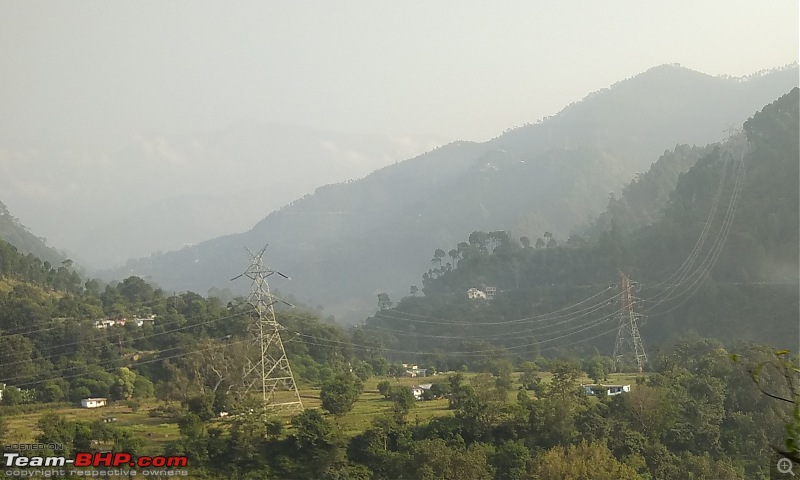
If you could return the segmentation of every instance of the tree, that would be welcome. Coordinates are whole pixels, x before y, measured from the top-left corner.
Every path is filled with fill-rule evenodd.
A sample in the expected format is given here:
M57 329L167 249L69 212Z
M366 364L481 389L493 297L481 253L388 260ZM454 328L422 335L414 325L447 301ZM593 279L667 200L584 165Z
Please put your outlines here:
M528 464L531 460L530 453L527 447L521 442L508 441L499 445L494 453L489 458L490 463L495 467L495 479L500 480L521 480L530 478L527 472L528 468Z
M140 277L132 276L125 279L121 284L117 285L117 290L131 303L141 303L149 301L153 299L154 289Z
M241 381L241 373L247 361L247 350L235 345L220 345L218 341L210 338L205 338L197 342L194 348L203 353L185 356L181 358L180 365L183 370L192 372L192 381L201 393L215 392L220 389Z
M126 402L126 406L130 408L133 413L136 413L141 407L141 400L137 399L131 399Z
M380 394L384 396L385 400L390 398L391 383L387 380L383 380L377 384L377 388Z
M384 357L380 356L381 357L374 357L367 360L371 366L374 376L382 376L387 375L390 367L389 363ZM357 342L362 344L365 342Z
M117 372L117 377L111 391L113 397L118 400L124 400L132 397L135 390L136 373L125 367L121 367Z
M430 389L431 394L436 398L441 398L447 396L451 392L451 388L449 383L437 382L433 383Z
M536 240L535 244L535 248L538 249L544 248L546 244L544 240L540 237Z
M353 374L360 380L363 382L367 381L373 374L372 366L368 363L364 362L359 362L353 370Z
M34 374L36 362L32 361L33 357L34 345L30 339L22 335L3 335L0 339L0 378L9 379L14 379L14 383L26 383L32 378L29 376ZM30 318L23 312L14 312L13 316L24 315L20 318ZM0 324L9 325L10 322L1 321ZM3 313L0 311L0 320L2 320Z
M511 242L508 232L504 231L494 231L489 233L489 240L492 246L491 250L494 254L499 252L498 247L508 247Z
M40 393L40 397L41 401L45 403L58 402L64 399L65 396L63 391L60 386L54 383L48 383Z
M312 449L318 447L322 448L332 446L334 442L333 427L329 421L322 415L318 409L306 409L301 413L292 418L292 422L295 432L293 435L297 447L301 449Z
M434 256L432 260L432 263L437 267L441 267L442 261L442 260L446 255L446 254L443 249L440 248L435 250Z
M588 443L584 440L579 444L566 447L558 446L551 449L536 459L534 463L534 478L542 480L569 480L590 479L594 480L643 479L636 470L616 459L611 451L604 445L600 443Z
M92 391L87 387L83 385L70 389L69 399L74 402L80 402L81 399L93 396L92 395ZM6 392L4 390L4 399Z
M578 394L577 381L580 375L580 369L578 365L570 361L559 361L554 363L550 369L553 375L550 389L553 395L560 396L569 396Z
M46 413L38 420L37 425L41 433L36 439L38 443L49 444L63 444L64 450L56 450L68 457L71 453L75 436L75 427L74 423L68 421L64 416L53 413Z
M485 232L480 231L476 231L471 233L468 239L470 245L478 248L480 253L484 255L488 254L488 250L489 234Z
M409 412L415 403L415 398L411 389L409 386L401 385L397 385L390 388L390 397L393 403L393 411L398 418L404 418Z
M403 376L406 370L401 363L392 363L389 367L387 371L388 375L395 377L398 377Z
M488 479L492 477L492 469L488 463L486 450L480 445L475 444L467 448L451 448L442 439L434 439L414 442L411 461L407 463L412 471L406 473L403 478L415 478L423 480L449 479L470 480Z
M22 392L19 388L13 387L8 387L3 390L3 394L2 403L5 405L18 405L24 403L24 396Z
M411 285L410 288L410 295L412 296L416 296L417 292L418 294L419 288L415 285Z
M451 249L448 253L448 255L452 260L452 264L454 268L457 267L458 261L460 257L460 255L459 250L455 249Z
M512 386L512 379L511 375L513 370L513 365L508 359L504 359L493 361L491 367L492 374L496 377L495 380L496 387L501 389L510 390Z
M190 398L184 401L184 405L190 413L198 416L203 421L207 421L215 417L213 405L215 398L211 395L199 395Z
M582 364L583 371L592 379L594 383L600 383L601 380L606 381L611 368L610 362L596 354L595 356L585 359Z
M791 357L788 350L780 350L772 352L772 357L747 368L752 380L760 392L766 397L791 407L790 417L784 426L785 433L784 444L779 446L772 445L772 449L780 455L789 459L796 464L800 464L800 382L798 378L800 373L800 359ZM729 358L735 363L740 362L739 355L733 354ZM770 377L781 378L783 382L769 382Z
M200 439L206 436L206 431L204 422L199 416L194 413L187 413L178 420L179 431L184 438L195 440Z
M677 419L679 405L670 398L666 389L661 387L654 387L647 385L638 385L632 391L622 397L621 402L624 407L624 412L630 418L631 424L650 438L661 438L662 434L674 424Z
M332 380L323 384L320 393L320 397L323 409L338 417L343 416L351 410L361 391L361 387L356 381L356 377L350 374L339 374Z
M524 236L520 237L520 243L522 244L523 248L527 249L531 248L531 241L529 237L527 236Z
M383 292L377 295L378 299L378 307L379 311L387 310L391 308L393 304L389 297L387 293Z
M85 282L84 286L86 294L95 297L99 297L101 293L102 289L99 279L90 279Z
M521 366L523 372L520 378L523 388L534 392L537 397L541 397L545 391L543 382L538 372L538 366L532 362L524 362Z
M134 397L139 398L150 398L154 396L154 386L152 382L147 378L138 374L135 379L133 384L134 388L133 393Z
M284 425L282 421L278 418L272 418L267 420L265 430L268 437L273 438L277 438L283 433L284 429Z

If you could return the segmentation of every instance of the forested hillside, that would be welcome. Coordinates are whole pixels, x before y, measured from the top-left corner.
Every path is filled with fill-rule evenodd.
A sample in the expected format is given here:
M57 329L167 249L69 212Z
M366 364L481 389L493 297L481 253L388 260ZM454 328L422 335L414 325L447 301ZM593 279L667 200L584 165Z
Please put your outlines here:
M250 309L238 301L227 304L191 293L169 296L136 277L103 287L93 279L84 284L73 274L63 285L55 280L60 272L0 241L0 380L5 384L0 411L0 440L11 444L33 437L36 442L59 445L51 452L69 457L80 451L122 451L137 456L150 454L187 455L190 478L274 479L297 478L341 479L346 478L569 479L569 475L600 479L770 478L776 464L772 448L796 457L798 448L780 446L798 427L786 404L759 392L759 386L774 395L790 399L797 384L785 374L789 359L766 346L741 343L730 349L711 339L681 340L652 354L647 374L638 376L630 392L612 397L599 388L595 398L585 394L580 381L609 381L607 359L594 354L579 360L538 358L536 362L513 363L502 351L471 352L468 369L482 373L451 373L430 378L430 389L417 401L407 383L397 379L406 369L382 356L414 358L414 352L389 349L363 328L349 332L321 323L307 313L278 312L292 368L308 402L322 405L291 416L267 416L235 398L252 341L245 335ZM89 396L107 396L118 418L98 415L91 421L76 402ZM443 352L418 356L430 373L463 360L457 354ZM352 412L363 401L376 410L366 415ZM22 431L18 422L33 415L35 424ZM98 329L95 320L115 321L113 325ZM405 342L406 349L421 349L421 343ZM356 423L357 431L345 431L343 425ZM38 455L40 451L22 451L22 456ZM136 318L154 320L137 325Z
M45 240L34 235L15 217L11 213L4 204L0 201L0 240L4 240L24 252L32 254L41 259L46 260L52 263L60 263L66 259L63 255L53 248L47 245Z
M708 154L714 147L710 145L703 147L684 145L677 145L673 150L665 152L650 168L646 173L639 175L624 187L619 198L612 194L606 211L600 214L584 229L578 229L578 236L582 235L591 238L597 238L613 226L621 233L626 235L641 227L654 223L662 214L668 200L675 188L679 177L696 163L698 159Z
M740 124L754 111L797 85L796 67L744 80L712 77L680 67L664 65L595 93L545 120L509 131L492 140L481 144L457 142L405 162L389 166L355 182L325 186L271 214L246 233L219 238L174 252L134 261L107 276L120 278L132 274L152 278L166 288L204 291L237 274L247 262L243 247L258 248L269 242L273 263L292 274L291 292L304 299L312 298L340 317L356 322L373 303L374 294L385 291L394 296L402 295L427 263L418 252L455 244L473 231L512 231L517 235L537 236L546 230L564 238L571 230L600 212L608 197L677 143L703 145L720 139L727 126ZM694 153L684 151L686 159L692 161Z
M667 184L676 174L657 163L650 172L626 188L621 199L611 201L608 210L594 224L594 238L575 235L563 240L546 231L539 239L513 238L506 232L475 232L458 245L441 245L421 281L423 296L406 296L394 309L383 309L367 321L365 328L396 348L412 344L418 349L463 352L463 361L469 361L470 352L502 349L525 358L540 353L593 352L611 353L618 320L620 270L638 282L636 311L643 315L640 328L643 338L653 344L662 344L678 336L692 334L713 337L730 344L742 340L761 341L788 348L796 347L798 308L798 126L798 89L794 89L744 123L743 131L724 143L693 151L703 155L689 171L678 176L676 187L664 203L659 177ZM497 290L495 299L467 299L468 288L486 291L489 286ZM660 163L676 156L670 153Z

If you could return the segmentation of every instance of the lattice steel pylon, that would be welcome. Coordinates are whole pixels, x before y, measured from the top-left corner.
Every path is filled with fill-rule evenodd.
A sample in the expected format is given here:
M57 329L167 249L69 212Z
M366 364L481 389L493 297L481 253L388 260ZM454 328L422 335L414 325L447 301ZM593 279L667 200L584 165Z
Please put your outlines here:
M644 367L647 362L647 358L637 324L637 318L641 316L634 312L634 299L632 293L633 284L625 273L620 272L621 276L620 315L620 320L613 354L615 369L619 371L620 367L627 358L633 357L640 373L643 371Z
M246 301L253 307L254 318L249 328L254 341L254 353L248 360L243 372L242 383L239 390L240 400L244 400L257 389L261 389L261 400L266 414L275 413L282 411L302 411L303 407L297 387L284 347L280 332L283 327L277 322L274 305L282 301L271 293L267 279L270 275L277 274L288 279L289 277L266 266L263 259L266 246L256 254L249 251L251 258L251 264L245 272L231 280L244 276L252 280L251 292Z

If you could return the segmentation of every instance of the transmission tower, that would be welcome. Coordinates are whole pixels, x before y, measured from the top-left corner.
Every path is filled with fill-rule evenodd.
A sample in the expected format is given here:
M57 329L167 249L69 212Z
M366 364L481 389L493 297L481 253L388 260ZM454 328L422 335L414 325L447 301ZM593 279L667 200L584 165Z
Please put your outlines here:
M620 320L613 355L616 370L619 371L621 366L626 358L634 357L639 372L642 372L647 360L642 341L637 324L637 318L639 315L634 312L634 299L632 293L632 289L636 282L631 282L626 273L620 272L621 276L620 315Z
M249 251L252 263L246 271L232 280L245 276L252 281L251 292L246 301L253 307L253 320L248 329L254 340L254 353L250 355L244 370L240 394L241 400L245 400L250 393L260 389L262 403L266 414L282 411L302 411L303 407L292 371L284 347L280 332L283 327L277 322L274 307L277 302L284 302L271 293L267 279L274 273L287 279L290 277L267 266L263 259L266 246L256 254Z

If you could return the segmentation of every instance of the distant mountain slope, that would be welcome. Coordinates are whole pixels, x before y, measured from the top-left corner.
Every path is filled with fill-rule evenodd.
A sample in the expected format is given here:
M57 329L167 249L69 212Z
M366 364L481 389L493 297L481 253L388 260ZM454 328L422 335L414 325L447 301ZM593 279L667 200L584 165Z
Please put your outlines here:
M618 198L614 196L610 197L607 210L591 220L587 226L579 229L579 234L593 238L597 238L613 227L626 235L641 227L652 223L662 216L670 195L676 187L680 175L687 171L702 157L710 153L714 145L702 147L683 145L677 145L674 150L666 152L643 174L639 175L623 188L622 194Z
M427 268L432 250L454 244L475 230L510 230L515 235L539 236L546 230L563 237L577 225L601 211L610 193L618 189L676 143L706 144L721 139L727 126L740 125L750 114L798 84L796 67L745 80L713 77L674 66L660 66L590 96L540 123L515 129L485 143L454 143L402 163L386 167L356 182L327 186L271 214L246 233L214 239L180 251L130 262L125 268L108 274L119 278L132 274L151 277L166 288L200 290L219 285L245 268L248 261L243 249L270 243L270 261L293 276L294 280L282 288L302 298L312 298L340 317L356 321L375 304L375 293L386 291L395 296L404 294Z
M711 145L689 170L681 175L656 219L628 232L614 224L588 241L540 247L524 247L509 238L499 242L495 248L480 248L476 234L458 248L457 267L437 270L423 281L425 296L406 296L394 310L381 311L367 321L367 329L386 339L386 347L400 349L410 341L418 351L470 351L502 346L524 354L535 349L611 353L619 311L619 270L626 271L637 283L635 309L641 316L640 330L646 344L665 344L680 336L696 334L716 338L731 345L740 341L762 342L793 349L798 333L798 301L800 225L800 143L800 89L795 89L771 103L744 123L744 132L721 144ZM491 302L466 299L468 288L494 286L498 294ZM638 192L641 180L624 190L653 205L662 194L656 189ZM665 171L659 166L646 174L650 184ZM604 216L621 219L613 202ZM674 155L665 155L660 161L673 160Z
M247 230L265 215L322 184L363 177L376 169L430 150L445 141L430 137L394 137L333 132L298 126L242 121L217 130L172 134L132 132L129 142L107 146L99 138L80 145L42 141L32 145L0 145L0 190L6 203L24 223L73 255L90 268L111 268L123 265L127 259L175 249L221 235Z
M21 252L26 254L30 253L44 261L48 261L53 265L59 265L65 258L65 256L52 247L48 246L45 240L34 235L12 215L4 204L0 201L0 239L4 240L15 247Z

